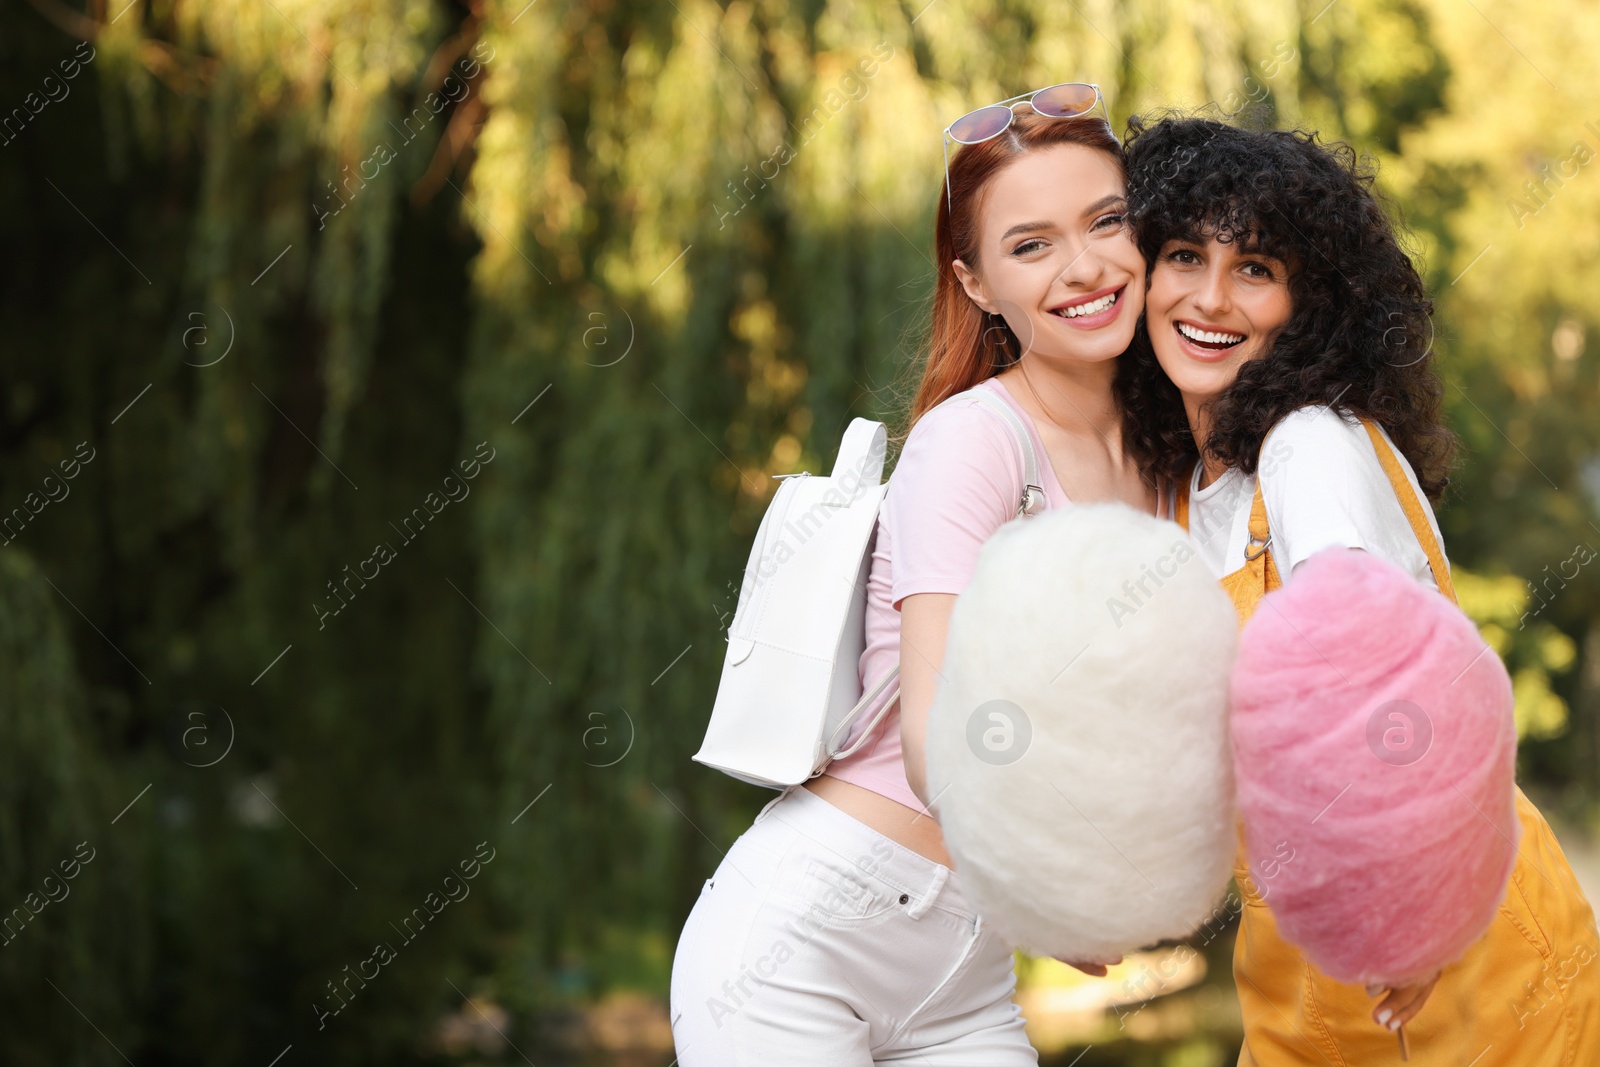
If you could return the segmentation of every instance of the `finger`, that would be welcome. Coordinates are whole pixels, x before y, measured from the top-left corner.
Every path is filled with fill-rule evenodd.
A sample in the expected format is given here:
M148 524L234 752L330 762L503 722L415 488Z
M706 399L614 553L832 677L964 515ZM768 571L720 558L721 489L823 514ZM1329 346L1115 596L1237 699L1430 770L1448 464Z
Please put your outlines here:
M1433 985L1431 981L1421 985L1405 986L1392 989L1389 993L1377 1006L1372 1017L1377 1023L1390 1029L1395 1029L1414 1016L1420 1009Z
M1418 987L1415 995L1407 1005L1397 1011L1396 1020L1396 1026L1409 1022L1413 1018L1421 1011L1434 986L1435 981L1430 981Z
M1393 1029L1398 1025L1395 1020L1400 1008L1411 1001L1412 987L1396 987L1389 990L1387 995L1373 1008L1372 1017L1378 1025Z

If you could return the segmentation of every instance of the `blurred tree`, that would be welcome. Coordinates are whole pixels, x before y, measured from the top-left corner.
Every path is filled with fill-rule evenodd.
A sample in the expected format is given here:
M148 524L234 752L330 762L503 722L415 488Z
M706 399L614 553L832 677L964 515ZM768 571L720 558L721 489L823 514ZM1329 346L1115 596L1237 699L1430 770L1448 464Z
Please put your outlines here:
M1581 650L1588 664L1558 674L1553 692L1572 708L1570 728L1523 748L1523 767L1535 780L1580 786L1591 804L1600 785L1600 577L1588 563L1600 549L1600 355L1586 341L1600 319L1595 293L1600 274L1600 182L1594 162L1600 151L1599 74L1581 59L1585 46L1600 45L1600 10L1578 5L1532 10L1502 2L1461 5L1429 1L1438 46L1454 57L1445 108L1408 136L1387 171L1399 199L1428 218L1427 259L1438 306L1437 346L1447 381L1446 406L1467 447L1451 491L1454 502L1441 516L1452 557L1487 574L1515 575L1526 591L1526 608Z

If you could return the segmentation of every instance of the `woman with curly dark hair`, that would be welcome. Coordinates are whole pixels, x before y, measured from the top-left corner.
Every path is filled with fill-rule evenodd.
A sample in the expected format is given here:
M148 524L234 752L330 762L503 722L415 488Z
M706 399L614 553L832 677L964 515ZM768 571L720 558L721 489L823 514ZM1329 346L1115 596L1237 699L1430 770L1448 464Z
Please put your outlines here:
M1249 131L1198 118L1131 124L1127 159L1130 219L1149 267L1144 333L1129 354L1128 415L1155 474L1179 482L1178 516L1246 620L1265 594L1290 579L1297 565L1322 549L1338 545L1377 553L1454 600L1449 570L1430 503L1444 490L1455 444L1440 415L1441 386L1432 355L1431 303L1373 186L1373 176L1348 146L1322 144L1313 133ZM1563 1065L1600 1063L1600 969L1583 966L1600 953L1594 915L1539 809L1517 788L1518 858L1494 922L1464 957L1418 985L1384 990L1335 982L1282 937L1240 849L1234 872L1243 900L1233 965L1246 1033L1239 1064L1364 1064L1395 1061L1399 1025L1427 1064Z

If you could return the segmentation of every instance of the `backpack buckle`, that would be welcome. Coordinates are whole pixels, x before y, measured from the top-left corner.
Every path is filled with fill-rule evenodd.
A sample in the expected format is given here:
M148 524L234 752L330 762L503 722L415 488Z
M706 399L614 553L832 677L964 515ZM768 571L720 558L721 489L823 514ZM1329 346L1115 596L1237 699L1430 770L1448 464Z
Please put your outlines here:
M1268 536L1265 540L1261 542L1259 548L1252 551L1250 547L1255 541L1254 537L1251 538L1246 547L1244 557L1246 561L1253 561L1265 552L1270 544L1272 539L1272 535L1270 531Z
M1018 515L1033 515L1045 509L1047 499L1041 486L1030 485L1026 486L1018 507Z

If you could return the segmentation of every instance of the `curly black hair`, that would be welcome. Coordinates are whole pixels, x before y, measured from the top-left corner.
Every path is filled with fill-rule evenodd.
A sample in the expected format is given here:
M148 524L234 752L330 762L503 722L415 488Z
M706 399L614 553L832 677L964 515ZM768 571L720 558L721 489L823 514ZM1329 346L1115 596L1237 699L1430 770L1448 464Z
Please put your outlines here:
M1385 428L1431 500L1443 493L1458 444L1441 416L1442 385L1432 355L1432 303L1374 184L1373 170L1347 144L1322 142L1311 132L1242 129L1207 119L1169 116L1149 124L1134 116L1126 139L1129 221L1150 268L1168 241L1218 239L1283 261L1290 269L1291 316L1264 357L1244 364L1234 384L1211 402L1207 453L1230 466L1254 474L1264 436L1283 416L1306 404L1323 403L1342 413L1371 418ZM1198 454L1179 392L1160 369L1143 325L1120 369L1129 448L1153 478L1179 480Z

